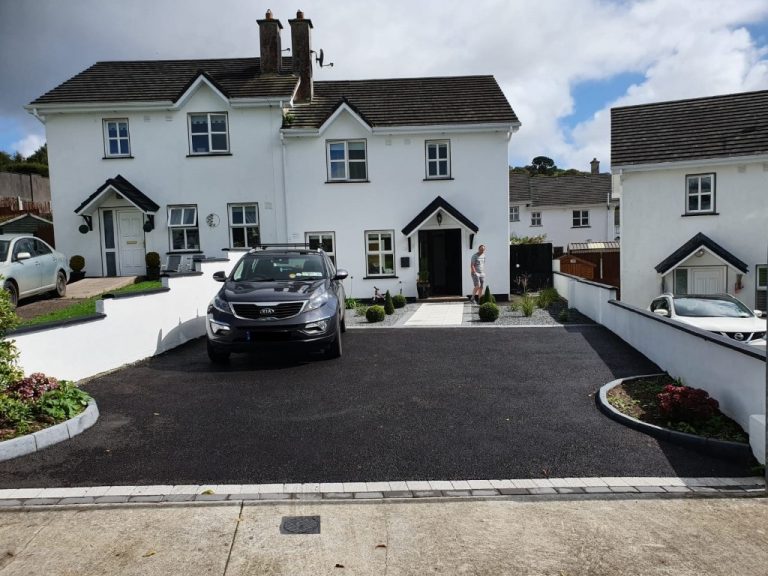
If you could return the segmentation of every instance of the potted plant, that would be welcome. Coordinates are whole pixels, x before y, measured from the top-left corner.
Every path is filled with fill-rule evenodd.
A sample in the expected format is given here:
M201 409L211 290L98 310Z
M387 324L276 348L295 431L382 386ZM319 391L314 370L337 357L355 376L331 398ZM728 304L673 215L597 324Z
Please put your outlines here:
M146 267L146 275L148 280L155 280L159 279L160 273L160 255L156 252L148 252L145 257Z
M417 290L419 299L424 299L429 298L430 294L429 274L427 264L426 258L422 258L420 261L420 269L418 273L417 286Z
M69 266L71 270L69 277L69 283L73 283L79 281L85 277L85 270L84 272L85 262L84 257L80 255L75 255L70 258L69 262Z

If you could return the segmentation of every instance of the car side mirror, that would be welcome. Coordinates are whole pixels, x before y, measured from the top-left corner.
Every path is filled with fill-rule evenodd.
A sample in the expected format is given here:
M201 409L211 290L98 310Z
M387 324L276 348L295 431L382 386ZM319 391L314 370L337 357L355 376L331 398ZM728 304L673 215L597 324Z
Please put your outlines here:
M756 317L761 318L765 315L764 314L761 310L754 310L754 313Z
M664 317L669 318L670 314L668 310L659 308L659 309L654 310L654 313L660 316Z
M336 274L333 278L333 280L343 280L347 278L349 274L347 270L341 269L336 270Z
M19 261L26 260L31 258L31 254L28 252L21 252L16 255L16 260Z
M214 281L221 282L225 282L226 280L226 273L223 271L218 271L213 274L213 277Z

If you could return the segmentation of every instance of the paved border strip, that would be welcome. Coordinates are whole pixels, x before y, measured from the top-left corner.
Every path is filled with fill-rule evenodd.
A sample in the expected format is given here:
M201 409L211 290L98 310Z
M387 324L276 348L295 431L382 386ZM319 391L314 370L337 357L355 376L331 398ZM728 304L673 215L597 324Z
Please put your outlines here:
M0 462L38 451L50 446L70 439L94 425L100 415L95 401L91 399L84 411L73 418L56 425L49 427L34 433L0 442Z
M309 501L332 500L363 500L459 498L565 495L569 496L606 495L621 494L634 496L647 495L687 497L710 496L765 496L766 486L764 477L722 478L638 477L595 477L588 478L509 479L505 480L352 482L348 483L308 483L233 485L203 485L109 486L54 488L28 488L0 490L0 508L60 505L74 505L152 503L231 502L297 500Z

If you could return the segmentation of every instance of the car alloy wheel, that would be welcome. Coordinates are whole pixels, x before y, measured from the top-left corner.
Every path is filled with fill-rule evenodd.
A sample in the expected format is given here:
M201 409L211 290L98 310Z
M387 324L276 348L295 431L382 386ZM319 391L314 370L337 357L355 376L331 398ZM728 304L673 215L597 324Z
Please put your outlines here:
M55 292L58 297L64 297L66 294L66 288L67 284L66 275L61 271L57 273L56 287Z
M13 282L5 282L4 288L9 295L9 299L11 306L15 309L18 304L18 290Z

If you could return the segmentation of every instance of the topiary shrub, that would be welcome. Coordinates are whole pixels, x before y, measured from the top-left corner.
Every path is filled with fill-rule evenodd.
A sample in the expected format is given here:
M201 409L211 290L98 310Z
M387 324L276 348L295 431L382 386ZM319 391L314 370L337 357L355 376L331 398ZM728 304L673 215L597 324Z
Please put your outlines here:
M487 322L492 322L498 319L500 311L498 306L492 302L487 302L480 305L479 310L479 316L482 321Z
M535 310L536 304L536 300L532 297L526 294L523 297L520 302L520 307L523 313L527 317L532 316Z
M69 262L69 266L72 271L76 273L82 272L85 266L85 260L83 256L79 255L75 255L70 258Z
M398 294L392 297L392 301L394 306L394 308L398 309L402 308L406 306L406 297L401 294Z
M375 305L368 308L365 314L366 318L368 322L373 323L383 321L386 315L384 307L379 305Z
M394 306L392 297L388 289L385 294L385 298L384 309L386 314L389 315L394 314L395 307Z
M660 414L671 421L688 423L695 426L705 422L717 414L719 407L718 401L710 397L707 391L682 385L668 384L657 397Z
M147 279L152 280L157 280L160 275L160 255L156 252L148 252L145 257L146 269L146 273Z
M491 292L489 286L486 286L485 293L481 296L480 300L480 304L489 303L494 303L495 305L496 301L495 298Z

